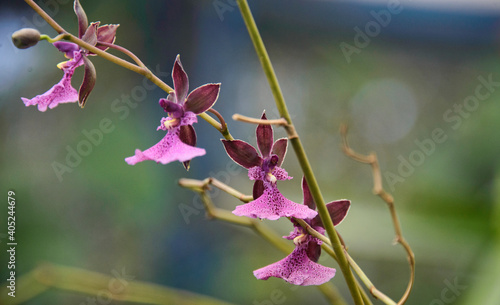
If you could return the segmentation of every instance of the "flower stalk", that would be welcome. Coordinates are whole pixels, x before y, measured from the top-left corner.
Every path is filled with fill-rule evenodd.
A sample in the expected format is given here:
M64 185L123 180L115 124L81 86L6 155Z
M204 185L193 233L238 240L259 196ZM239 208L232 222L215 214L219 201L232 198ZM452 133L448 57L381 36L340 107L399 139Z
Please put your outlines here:
M351 271L341 243L329 214L327 208L311 166L299 137L295 134L290 140L310 189L313 198L317 205L318 211L331 241L335 252L338 258L339 266L343 274L351 294L356 305L362 305L363 301L357 286L355 278ZM237 0L239 8L260 61L267 78L276 103L277 108L281 116L287 121L288 125L292 125L292 121L289 113L280 87L268 54L253 17L250 9L246 0Z
M179 184L184 187L199 193L209 190L211 185L244 202L248 202L253 200L253 196L246 195L214 178L210 177L203 180L188 179L184 178L179 180ZM388 305L393 305L397 304L393 300L383 293L379 291L364 272L349 254L346 250L345 252L346 256L353 270L373 296ZM218 209L212 204L210 198L205 198L209 203L205 205L208 217L227 221L236 224L247 226L252 222L248 218L244 218L240 221L222 209ZM326 236L317 231L303 219L295 218L291 218L297 223L305 229L308 234L324 242L321 246L324 251L338 262L337 256L331 247L331 242ZM264 229L260 231L260 227L254 227L261 235L266 236L268 240L276 241L280 246L284 241L279 239L275 236L271 237L265 226L262 226ZM356 281L358 287L365 305L372 305L371 301L368 297L358 281ZM285 253L290 251L291 247L287 246L284 250ZM262 224L262 222L257 222L257 224Z
M383 188L380 168L376 154L372 152L370 155L362 155L351 149L347 140L347 125L342 123L340 130L342 141L342 148L345 154L352 159L361 163L369 164L372 168L372 174L374 183L373 192L386 202L390 211L396 236L395 238L395 242L400 244L406 251L410 269L410 278L405 292L397 304L400 305L405 304L410 294L413 287L415 275L415 256L408 242L404 239L399 219L395 209L394 200L393 196L390 194ZM382 294L377 290L370 289L373 295L376 296ZM394 303L385 303L388 304L396 304Z

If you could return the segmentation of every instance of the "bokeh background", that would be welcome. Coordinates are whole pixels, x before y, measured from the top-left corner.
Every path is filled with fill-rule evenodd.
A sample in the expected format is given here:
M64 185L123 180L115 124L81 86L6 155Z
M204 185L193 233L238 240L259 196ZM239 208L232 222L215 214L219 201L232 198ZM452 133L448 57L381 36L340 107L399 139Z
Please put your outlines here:
M354 2L275 0L251 2L251 7L276 70L297 129L302 138L326 200L348 198L353 202L349 215L338 229L348 244L350 252L378 288L397 300L404 291L409 273L405 254L401 247L393 245L394 232L386 204L372 194L371 169L342 155L338 127L343 121L350 125L349 137L352 147L362 153L377 152L387 190L394 194L405 237L412 246L417 260L416 284L407 304L500 304L500 238L498 233L500 196L500 69L500 4L486 1L452 2L400 1ZM187 290L239 304L270 304L273 291L283 291L282 304L327 304L315 287L294 287L281 280L257 281L251 271L281 259L284 255L248 229L206 219L197 195L176 185L180 177L200 179L212 176L248 194L252 186L244 170L227 170L231 163L219 141L221 135L201 119L196 126L199 146L207 149L207 155L193 160L188 173L179 162L165 166L146 161L131 167L123 161L138 148L146 150L165 135L156 129L164 112L156 102L166 94L144 82L142 77L97 57L93 59L99 79L83 111L74 104L65 104L41 114L35 107L26 108L19 98L40 95L60 80L62 72L54 66L65 58L46 41L28 50L15 50L10 41L10 34L21 27L35 27L45 34L56 35L23 1L2 1L0 15L0 183L4 199L9 189L16 191L17 275L25 274L44 262L81 268L112 276L114 271L123 270L136 280ZM255 144L254 126L230 120L234 112L258 118L265 108L270 119L278 117L269 88L240 15L232 1L177 1L81 0L90 20L120 24L116 43L133 51L165 82L172 85L170 73L176 54L180 54L192 88L210 82L222 82L221 93L215 107L228 121L232 135ZM70 0L54 0L39 3L64 27L75 34L77 27ZM54 289L39 295L24 304L87 304L87 296ZM290 199L301 202L300 169L291 150L283 165L295 179L280 183L280 189ZM82 146L87 133L97 130L102 120L112 123L112 129L78 161L67 155ZM1 281L5 287L7 254L5 250L7 200L0 203ZM231 210L239 203L228 195L213 192L215 205ZM292 228L287 220L266 223L285 236ZM349 301L349 295L340 273L333 280ZM392 7L393 11L383 25L375 18ZM67 165L72 170L56 175L55 164ZM84 69L78 69L72 82L77 89ZM325 256L320 262L334 268L335 264ZM366 34L367 28L372 34L363 40L355 28ZM348 56L342 48L353 50Z

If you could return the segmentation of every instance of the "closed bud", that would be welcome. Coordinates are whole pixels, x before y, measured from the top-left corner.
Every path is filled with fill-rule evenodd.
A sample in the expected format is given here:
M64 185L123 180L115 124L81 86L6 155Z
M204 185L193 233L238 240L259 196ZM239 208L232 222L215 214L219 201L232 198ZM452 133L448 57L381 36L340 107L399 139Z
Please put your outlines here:
M30 28L24 28L22 29L17 31L12 34L12 39L13 43L17 48L21 49L25 49L33 46L37 44L40 39L40 33L38 30Z

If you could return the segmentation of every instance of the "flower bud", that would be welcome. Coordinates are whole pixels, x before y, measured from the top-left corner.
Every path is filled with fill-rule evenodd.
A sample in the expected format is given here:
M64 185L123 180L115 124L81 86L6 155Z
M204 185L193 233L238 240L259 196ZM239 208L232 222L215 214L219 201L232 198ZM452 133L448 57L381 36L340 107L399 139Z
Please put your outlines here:
M17 48L21 49L25 49L33 46L37 44L40 39L40 33L38 30L30 28L24 28L22 29L17 31L12 34L12 39L13 43Z

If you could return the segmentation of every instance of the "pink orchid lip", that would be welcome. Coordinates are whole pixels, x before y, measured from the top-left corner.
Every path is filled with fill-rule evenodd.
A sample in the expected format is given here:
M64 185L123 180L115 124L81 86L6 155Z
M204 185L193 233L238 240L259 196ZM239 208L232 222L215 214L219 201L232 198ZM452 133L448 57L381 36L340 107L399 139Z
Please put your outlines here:
M245 204L237 206L233 213L238 216L247 216L247 217L273 220L277 220L281 217L293 217L301 219L313 218L317 215L316 211L312 210L306 206L296 203L284 197L277 188L276 184L264 183L264 191L262 195L255 200Z
M319 264L310 259L308 254L308 250L311 244L316 244L316 242L312 237L308 236L307 240L297 245L291 254L279 261L254 271L254 275L257 279L266 280L271 277L275 277L280 278L292 284L304 286L325 284L335 276L336 270Z
M162 140L150 148L144 151L136 150L135 155L127 158L124 160L130 165L134 165L139 162L150 160L160 163L165 164L175 161L185 162L199 156L205 155L206 151L204 149L196 147L183 143L179 137L180 128L178 127L168 131L168 132Z

